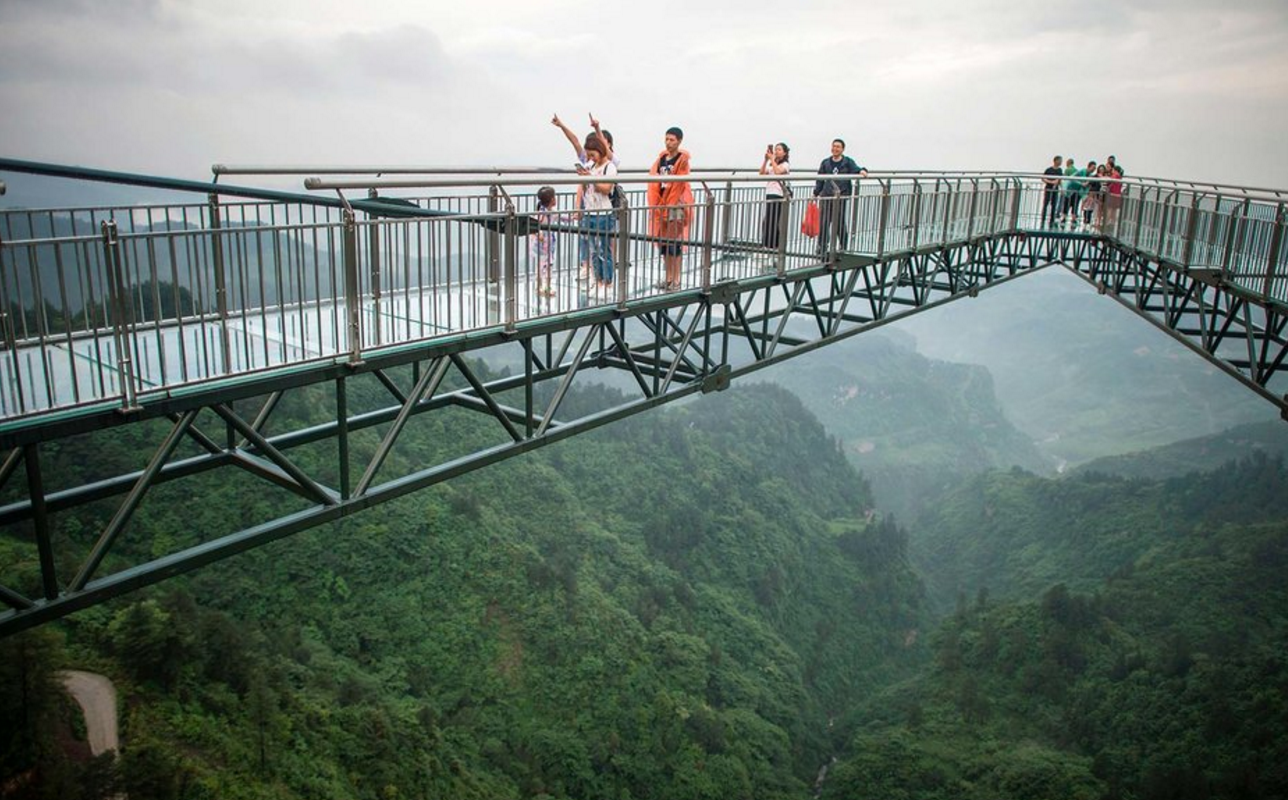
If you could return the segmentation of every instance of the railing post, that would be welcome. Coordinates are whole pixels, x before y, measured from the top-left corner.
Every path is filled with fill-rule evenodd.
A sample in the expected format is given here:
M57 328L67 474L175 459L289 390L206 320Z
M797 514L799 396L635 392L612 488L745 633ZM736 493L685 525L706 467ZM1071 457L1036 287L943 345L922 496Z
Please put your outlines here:
M123 410L136 408L135 366L133 362L129 332L130 322L128 290L125 285L122 267L117 225L114 219L101 222L101 232L108 277L109 304L111 308L113 335L116 345L122 389Z
M776 257L776 273L779 278L783 278L786 272L787 256L787 245L790 228L791 204L789 193L785 193L780 201L781 209L778 218L778 245ZM788 187L785 181L783 186Z
M513 204L507 202L503 239L504 249L504 289L505 293L504 322L506 331L514 331L518 314L517 240L516 226L517 220Z
M216 307L219 319L222 370L225 375L231 372L231 341L228 326L229 315L227 281L223 249L221 209L218 195L212 192L208 196L212 242L212 252Z
M498 281L500 274L500 233L494 230L489 230L485 235L485 253L487 265L487 279L490 284ZM494 217L499 211L500 207L498 187L494 185L489 187L488 206L488 215Z
M912 239L911 248L915 253L920 241L920 209L922 192L920 179L914 179L913 184L913 195L911 217L913 231L912 232Z
M990 189L989 193L987 217L988 221L986 234L992 235L999 233L999 223L1001 220L1001 213L999 209L1002 199L1001 185L996 178L990 178Z
M1272 297L1273 284L1276 277L1276 271L1282 246L1285 217L1285 206L1282 202L1277 205L1275 220L1263 289L1263 295L1268 299Z
M850 243L857 239L859 213L861 202L861 178L856 176L851 183L849 213L851 218L847 227L847 241L838 249L847 249Z
M1164 202L1162 218L1160 222L1157 255L1161 258L1166 256L1164 250L1168 237L1168 228L1171 223L1172 202L1176 195L1175 189L1167 198Z
M6 351L10 353L11 357L16 358L16 334L14 330L12 317L10 313L10 303L7 276L3 273L5 242L2 235L0 235L0 343ZM16 394L20 410L24 410L21 383L18 382L19 390ZM14 374L16 380L19 372L15 370Z
M373 343L378 347L382 342L382 329L381 302L382 296L380 254L380 240L378 223L373 215L368 214L367 219L369 254L370 263L369 267L370 289L373 305ZM379 196L376 189L372 188L367 191L369 199L375 199Z
M628 299L630 263L630 207L624 191L621 195L621 206L617 209L618 217L618 250L615 273L618 307L624 310Z
M1191 266L1198 223L1198 212L1200 195L1196 192L1192 198L1182 252L1181 263L1182 268L1187 269Z
M711 284L711 272L713 256L713 247L715 200L714 193L708 189L705 194L704 209L704 229L703 234L704 248L702 262L701 286L703 293L709 293Z
M343 254L345 302L349 343L349 364L357 364L361 362L362 345L362 333L357 250L356 217L351 208L345 208L343 212Z
M1015 195L1012 202L1010 231L1019 231L1018 219L1019 221L1020 208L1023 190L1023 186L1019 178L1012 178L1015 188Z
M946 247L949 239L949 226L950 214L952 203L955 193L950 190L945 192L944 197L944 208L942 224L943 234L940 245ZM939 184L939 178L936 181L936 191L938 194ZM949 186L948 182L944 181L945 188ZM960 181L958 185L960 188Z
M877 255L879 259L884 256L885 248L886 229L888 224L890 201L890 192L891 184L885 179L880 179L881 191L881 196L878 225Z

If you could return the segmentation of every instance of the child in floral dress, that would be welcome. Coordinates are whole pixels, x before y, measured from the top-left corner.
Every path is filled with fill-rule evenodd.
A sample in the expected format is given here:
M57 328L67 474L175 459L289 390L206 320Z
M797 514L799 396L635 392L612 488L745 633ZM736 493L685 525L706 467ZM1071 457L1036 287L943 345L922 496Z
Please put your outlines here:
M530 238L531 257L536 261L538 277L537 295L545 297L554 297L554 292L551 281L551 274L557 251L557 233L552 230L540 229ZM542 226L549 225L562 220L564 216L557 213L557 196L553 187L545 186L540 188L537 194L538 206L536 220Z

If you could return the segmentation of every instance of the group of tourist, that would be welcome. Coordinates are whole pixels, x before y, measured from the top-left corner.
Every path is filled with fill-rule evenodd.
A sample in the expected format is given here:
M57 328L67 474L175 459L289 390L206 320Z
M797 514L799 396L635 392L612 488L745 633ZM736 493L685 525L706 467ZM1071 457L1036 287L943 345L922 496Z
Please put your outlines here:
M1091 159L1083 169L1076 168L1074 159L1055 155L1051 166L1044 170L1041 224L1052 228L1089 229L1115 225L1122 203L1124 170L1116 161L1116 156L1110 155L1102 165Z
M613 182L592 182L579 185L574 205L584 234L579 241L580 281L593 280L598 290L606 292L613 286L614 274L611 234L616 230L617 218L613 210L621 206L621 189ZM654 287L663 290L680 289L683 246L681 242L688 238L693 212L693 193L687 181L649 183L648 187L649 235L657 240L664 267L664 276ZM611 133L603 129L592 113L590 117L591 132L581 139L556 114L551 122L562 131L577 155L576 170L581 175L612 177L618 174L619 161L615 152ZM665 131L663 148L650 169L650 174L661 176L682 176L690 173L690 154L680 147L685 133L678 126ZM548 297L554 294L550 277L556 249L556 233L542 228L532 242L533 255L537 262L538 294ZM538 191L537 221L547 224L561 218L557 209L557 196L553 187L545 186Z
M543 225L531 242L531 254L537 265L539 296L553 297L552 272L557 249L557 234L546 226L559 221L578 219L583 235L579 237L580 281L594 281L595 287L605 292L613 286L614 272L611 237L618 223L614 209L621 206L621 190L614 181L584 183L577 188L574 216L559 213L555 188L546 185L537 192L537 221ZM655 240L664 265L664 275L654 288L667 291L680 288L683 251L693 217L693 194L688 181L650 182L647 187L648 235ZM821 161L813 194L819 205L818 252L847 239L846 212L852 188L851 176L865 177L868 172L845 153L846 143L836 138L831 144L831 155ZM611 133L603 129L592 113L589 118L591 130L583 139L556 115L550 121L564 134L577 156L575 167L579 174L609 178L616 176L620 165ZM790 184L784 179L767 182L761 244L768 248L778 249L785 224L783 212L791 198ZM654 176L683 176L691 173L691 156L681 146L685 133L678 127L670 127L664 133L664 146L648 171ZM759 173L782 177L790 175L790 147L784 142L767 146Z
M614 284L614 263L611 236L618 226L615 210L621 206L623 194L615 181L582 183L577 189L574 215L559 214L554 187L544 186L538 192L537 220L543 225L531 241L532 254L537 265L538 295L553 297L552 273L557 247L557 234L546 226L560 220L577 220L583 233L579 238L580 281L593 281L599 290L606 293ZM1124 171L1111 154L1102 165L1093 160L1080 170L1072 159L1057 155L1044 173L1041 221L1049 227L1087 228L1114 224L1122 201ZM663 278L653 287L666 292L680 288L682 256L693 216L693 194L688 181L658 181L647 184L648 235L656 244L664 265ZM833 139L830 155L821 161L812 193L818 206L817 252L821 254L847 242L847 211L855 177L867 177L867 170L845 154L845 140ZM783 142L766 146L759 173L776 178L766 183L765 210L761 230L761 245L771 249L779 248L786 225L784 210L790 201L790 146ZM589 118L591 130L583 139L555 115L551 122L562 131L576 153L578 174L609 179L618 175L619 163L612 136L592 114ZM648 173L655 176L683 176L691 173L691 155L681 147L685 135L679 127L670 127L664 134L664 147L653 162Z

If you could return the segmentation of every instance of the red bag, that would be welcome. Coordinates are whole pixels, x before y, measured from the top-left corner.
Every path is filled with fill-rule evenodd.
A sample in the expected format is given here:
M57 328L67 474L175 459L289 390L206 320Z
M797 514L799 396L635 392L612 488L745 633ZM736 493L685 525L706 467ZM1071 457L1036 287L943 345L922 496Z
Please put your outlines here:
M818 236L820 232L820 214L818 204L812 201L807 206L801 226L801 231L803 235L810 238L814 238Z

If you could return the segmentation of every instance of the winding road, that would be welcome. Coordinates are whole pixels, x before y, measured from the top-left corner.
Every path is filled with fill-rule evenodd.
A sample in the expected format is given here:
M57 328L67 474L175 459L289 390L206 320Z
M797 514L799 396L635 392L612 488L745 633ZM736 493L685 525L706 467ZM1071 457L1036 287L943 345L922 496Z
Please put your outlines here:
M66 670L58 674L64 686L80 706L84 716L88 741L92 755L97 756L105 752L119 750L117 723L116 691L112 682L104 675L76 670Z

